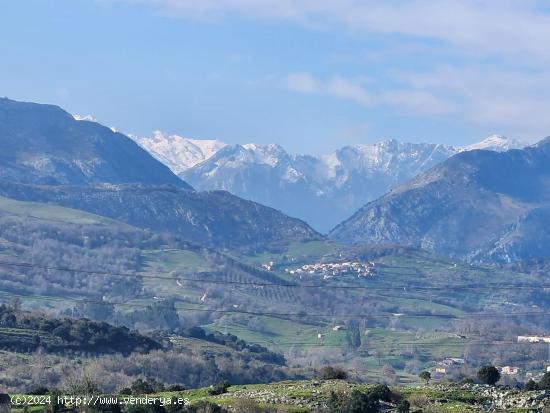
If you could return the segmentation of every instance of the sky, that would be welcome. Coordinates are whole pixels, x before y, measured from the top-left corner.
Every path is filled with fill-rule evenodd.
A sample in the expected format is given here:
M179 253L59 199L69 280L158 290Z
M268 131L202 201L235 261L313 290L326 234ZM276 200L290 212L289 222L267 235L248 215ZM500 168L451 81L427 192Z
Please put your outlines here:
M102 123L124 132L148 137L155 130L201 139L218 139L228 143L278 143L293 153L326 153L339 147L391 138L411 142L431 142L456 145L472 144L494 133L532 142L550 134L550 2L537 0L127 0L7 0L0 7L0 95L19 100L58 104L72 114L91 114Z

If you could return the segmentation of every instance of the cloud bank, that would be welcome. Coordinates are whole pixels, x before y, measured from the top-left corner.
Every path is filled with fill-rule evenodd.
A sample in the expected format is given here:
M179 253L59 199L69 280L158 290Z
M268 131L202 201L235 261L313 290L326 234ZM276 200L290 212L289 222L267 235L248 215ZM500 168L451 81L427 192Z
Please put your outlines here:
M550 121L547 115L550 109L550 9L547 1L538 0L244 0L110 0L149 4L160 14L177 18L215 20L237 17L241 19L282 21L301 26L306 30L336 30L356 37L374 35L391 38L397 43L415 43L430 51L430 57L422 61L424 67L407 70L402 63L394 63L384 78L374 78L374 83L385 87L373 87L357 79L336 74L322 78L310 68L284 76L286 86L295 92L314 94L327 98L346 99L366 108L386 106L394 109L435 116L453 115L462 117L464 121L485 125L527 138L550 134ZM380 57L387 60L390 67L396 50L389 50ZM372 76L366 67L364 77ZM417 59L412 52L411 59Z

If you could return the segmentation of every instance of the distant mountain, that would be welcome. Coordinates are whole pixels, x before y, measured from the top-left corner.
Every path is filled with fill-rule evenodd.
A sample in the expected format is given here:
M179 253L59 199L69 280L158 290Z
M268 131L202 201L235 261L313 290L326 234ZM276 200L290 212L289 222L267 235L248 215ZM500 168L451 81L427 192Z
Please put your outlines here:
M225 248L246 247L261 250L289 242L321 238L318 234L302 221L291 218L271 208L244 200L225 192L197 192L129 138L97 123L84 120L78 120L57 106L18 102L0 98L0 192L5 196L14 199L53 203L115 219L138 227L177 234L183 239L210 246ZM189 140L187 150L195 149L205 156L219 147L217 142L200 142L193 147ZM179 142L178 138L170 137L172 141Z
M177 135L167 135L157 130L151 138L143 138L135 136L129 136L158 160L166 165L176 174L178 174L208 159L227 144L216 140L199 140L187 138Z
M489 150L493 151L500 152L506 151L512 149L521 149L527 146L527 144L516 139L504 137L499 135L493 135L480 142L463 147L459 148L459 151L480 150L480 149Z
M125 183L138 183L160 185L173 185L182 189L192 189L186 183L179 179L165 166L158 162L129 138L97 123L84 120L78 120L57 106L13 101L6 98L0 98L0 179L27 183L84 185L100 183L120 184Z
M441 145L419 144L405 144L392 140L375 144L346 147L328 156L318 157L303 155L291 155L278 145L259 146L255 144L226 146L207 160L181 173L180 177L200 189L223 189L238 195L273 207L293 216L303 219L321 231L327 231L338 222L347 217L361 205L385 192L393 186L446 159L453 153L453 149Z
M366 203L377 198L396 186L425 171L455 154L463 151L482 148L499 151L525 146L521 142L495 135L477 144L460 148L434 144L406 143L390 140L364 145L348 146L324 156L291 155L278 145L226 145L218 141L201 141L156 133L152 138L135 138L137 142L186 181L199 190L222 189L237 195L278 209L287 214L304 220L321 232L327 232Z
M550 137L524 150L510 150L502 153L482 150L459 153L441 164L398 187L375 201L368 203L349 219L336 227L330 234L330 238L349 243L394 243L417 246L440 253L475 260L510 261L527 258L550 257L550 159Z

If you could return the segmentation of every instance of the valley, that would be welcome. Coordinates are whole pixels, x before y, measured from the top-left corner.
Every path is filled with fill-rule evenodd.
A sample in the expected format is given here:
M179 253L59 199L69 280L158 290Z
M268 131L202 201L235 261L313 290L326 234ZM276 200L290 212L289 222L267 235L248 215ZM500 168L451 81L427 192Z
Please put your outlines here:
M3 171L19 178L0 180L0 298L3 302L0 326L0 384L11 392L26 393L36 388L68 389L72 383L94 383L93 392L117 393L133 382L143 395L143 380L149 380L152 393L172 386L197 389L185 393L198 403L233 404L235 399L219 397L227 392L224 380L237 392L255 392L254 387L235 387L263 383L262 394L280 391L279 382L288 389L284 399L258 399L260 403L293 405L293 386L307 386L327 368L348 381L327 383L339 392L360 388L357 397L369 397L369 383L382 383L404 394L422 384L421 372L430 372L435 383L475 379L479 366L495 365L503 372L501 382L511 386L523 386L531 379L542 380L548 362L547 343L518 340L519 336L542 336L549 328L550 285L547 280L548 261L530 256L528 260L468 259L422 243L387 237L365 242L346 228L370 228L355 222L365 209L324 237L303 221L223 191L199 191L182 181L177 184L157 182L117 173L106 176L103 170L88 170L86 181L60 181L64 167L23 172L30 155L19 146ZM410 184L419 192L420 184L450 180L445 186L449 199L462 193L451 184L467 167L450 171L446 166L464 159L508 159L521 163L521 156L535 156L545 145L519 152L464 151L375 201L379 203L405 195ZM527 201L539 200L536 184L525 188L534 199L524 199L512 190L504 213L518 213L516 198L522 200L527 223L536 216ZM53 111L73 128L112 134L97 126L70 119ZM518 246L519 234L544 240L543 227L540 235L523 224L509 238ZM127 147L147 164L156 161L137 146ZM501 184L498 178L483 174L483 185L495 188ZM25 133L39 141L45 139L40 125ZM56 162L65 165L74 154L58 150ZM211 394L199 388L212 385L222 393ZM3 103L18 110L30 110L11 101ZM209 160L226 150L228 146L211 151ZM478 233L486 232L493 221L487 221ZM36 151L43 154L50 150L39 144ZM315 407L309 399L298 408ZM327 407L326 393L317 406ZM536 169L544 178L545 168ZM159 174L167 172L158 164ZM486 199L497 198L485 192Z

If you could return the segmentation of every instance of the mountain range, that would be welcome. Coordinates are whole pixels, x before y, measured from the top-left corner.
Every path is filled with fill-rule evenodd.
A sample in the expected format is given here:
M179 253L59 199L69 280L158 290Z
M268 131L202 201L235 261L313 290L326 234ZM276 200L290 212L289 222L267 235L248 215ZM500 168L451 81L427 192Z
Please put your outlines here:
M477 149L501 151L525 146L520 141L495 135L477 144L465 147L454 147L437 144L421 143L406 143L390 140L370 144L347 146L327 155L319 156L290 154L278 145L259 145L253 144L227 145L219 141L190 139L175 135L165 135L157 131L151 138L132 138L182 178L199 190L226 190L241 197L270 206L307 222L320 232L327 232L366 203L381 196L393 188L460 152Z
M358 205L365 204L328 233L329 239L348 244L397 244L418 247L437 253L473 261L507 262L550 256L550 138L528 147L514 140L493 136L478 144L460 148L434 144L406 143L390 140L367 145L348 146L325 156L291 155L278 145L227 145L217 141L192 140L176 136L166 137L158 132L152 140L132 139L90 120L77 120L59 107L0 99L0 196L18 200L56 204L106 217L154 232L175 234L179 239L214 248L260 251L295 242L324 239L321 235L302 220L288 217L285 213L306 218L320 228L326 229ZM203 190L211 187L234 191L240 197L223 190ZM171 170L176 165L181 171L178 178ZM243 198L260 200L268 206ZM163 157L170 168L158 161Z
M509 262L524 259L533 259L550 256L550 138L546 138L535 145L519 150L511 150L501 153L484 150L469 151L457 154L434 168L395 188L380 198L367 204L347 220L335 228L329 235L333 239L348 243L362 243L379 244L392 243L415 246L438 253L463 258L472 261L492 261Z
M6 98L0 98L0 140L2 147L0 154L0 179L25 183L86 185L98 183L135 183L172 185L185 190L193 189L175 175L165 166L158 162L134 142L125 136L97 123L84 120L79 121L57 106L14 101Z
M287 216L273 209L238 197L223 191L198 192L129 138L93 121L78 120L57 106L22 102L2 98L0 102L0 194L13 199L57 204L94 213L121 221L137 227L172 233L183 239L204 245L222 248L235 248L242 247L260 249L295 241L320 238L318 234L302 221Z

